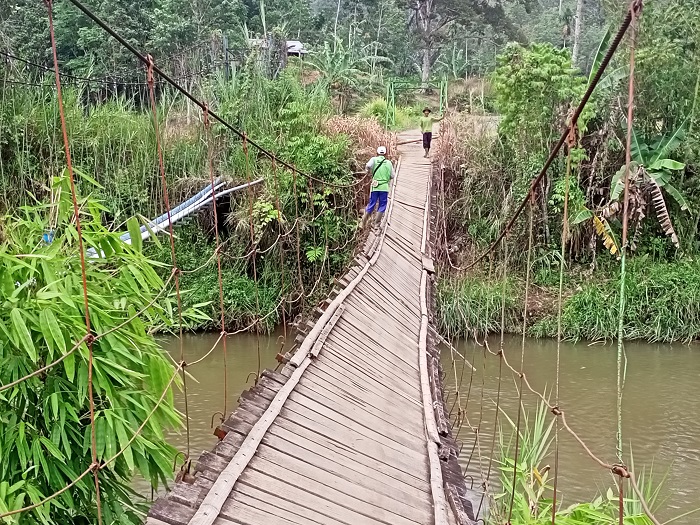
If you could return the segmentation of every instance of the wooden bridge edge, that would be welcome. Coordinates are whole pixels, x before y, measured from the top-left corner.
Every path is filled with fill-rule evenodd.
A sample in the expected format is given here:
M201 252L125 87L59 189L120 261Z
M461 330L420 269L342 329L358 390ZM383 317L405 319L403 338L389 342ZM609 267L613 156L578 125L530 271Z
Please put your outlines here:
M441 363L439 342L436 336L437 332L435 320L437 309L437 300L432 253L433 241L436 237L437 212L439 183L431 174L429 204L430 213L425 223L428 233L422 256L423 271L427 274L426 285L429 327L427 341L428 367L434 415L440 442L438 443L444 493L458 525L474 525L478 518L472 504L475 494L469 494L466 481L459 464L459 452L460 452L446 405L444 383L445 374Z
M212 431L220 439L212 451L204 451L192 468L191 458L187 458L172 486L164 496L158 498L153 504L147 515L146 525L188 525L194 516L220 474L237 453L256 423L270 406L274 398L286 383L295 369L290 363L315 325L335 298L346 289L372 259L380 248L383 236L371 232L361 245L361 250L357 250L351 264L342 277L336 280L329 296L323 303L319 304L305 323L297 326L292 348L283 355L278 354L278 360L285 365L281 372L267 369L262 372L257 384L243 392L238 400L238 407ZM380 230L385 231L390 214L384 217Z

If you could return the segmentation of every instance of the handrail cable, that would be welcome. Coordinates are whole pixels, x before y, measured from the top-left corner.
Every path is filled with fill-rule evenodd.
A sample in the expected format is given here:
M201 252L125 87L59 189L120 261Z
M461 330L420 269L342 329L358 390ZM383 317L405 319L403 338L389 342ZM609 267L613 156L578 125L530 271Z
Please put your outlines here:
M100 489L98 470L93 467L97 464L97 453L94 394L93 383L94 360L93 345L94 339L92 333L89 305L87 278L87 269L78 201L71 156L70 143L68 137L67 125L61 92L61 84L53 17L53 0L44 0L48 12L49 28L54 67L54 71L65 156L77 233L80 253L80 259L84 312L84 318L86 329L86 341L88 348L88 390L91 444L91 463L96 493L96 501L98 524L102 525L102 519Z
M153 62L149 54L146 72L150 104L153 117L154 132L156 141L156 152L158 160L160 178L167 215L172 267L173 267L178 316L180 362L185 363L184 355L182 301L180 290L180 284L175 245L173 224L169 199L163 152L161 141L157 105L155 97L155 79L153 73ZM186 440L186 461L190 456L190 423L187 384L187 376L183 366L181 370L183 384L185 416ZM216 191L212 186L212 192Z
M571 126L567 147L567 160L565 176L565 191L564 196L559 273L559 284L557 304L557 334L556 357L555 397L554 402L557 407L560 403L560 376L562 332L563 288L566 248L568 240L568 211L572 156L572 150L577 144L576 128ZM557 501L558 491L559 445L559 422L558 419L555 423L555 431L554 442L555 446L554 457L552 511L552 525L556 524Z
M216 190L214 186L214 181L213 140L208 106L205 105L203 112L203 122L205 133L207 148L207 159L208 167L212 189L213 220L214 224L217 270L217 275L219 298L220 320L220 332L223 344L222 348L223 352L223 411L222 421L227 413L228 389L228 378L227 345L225 313L223 283L221 256L221 242L218 221L218 215L216 199Z
M535 211L534 206L536 196L533 192L530 202L528 236L528 243L524 298L521 346L520 373L520 379L518 389L518 410L515 435L515 449L512 488L510 502L510 507L508 513L508 523L511 522L515 497L515 490L517 483L518 466L521 441L521 424L523 417L523 374L525 362L525 354L527 331L530 290L532 269L532 265L534 218Z

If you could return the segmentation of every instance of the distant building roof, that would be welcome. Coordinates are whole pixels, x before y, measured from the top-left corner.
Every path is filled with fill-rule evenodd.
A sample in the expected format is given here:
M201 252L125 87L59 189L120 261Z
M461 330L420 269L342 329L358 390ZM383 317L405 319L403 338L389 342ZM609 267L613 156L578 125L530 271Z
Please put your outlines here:
M287 50L287 54L302 55L307 54L308 50L304 46L302 42L295 40L286 40ZM249 39L249 45L252 47L265 47L266 43L264 39L258 39Z

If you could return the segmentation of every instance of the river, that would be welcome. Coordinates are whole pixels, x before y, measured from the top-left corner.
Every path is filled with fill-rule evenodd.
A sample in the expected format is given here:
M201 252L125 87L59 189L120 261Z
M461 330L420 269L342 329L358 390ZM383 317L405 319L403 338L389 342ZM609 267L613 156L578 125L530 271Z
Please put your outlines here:
M636 471L653 463L655 477L666 477L661 494L663 500L658 515L663 521L700 507L700 347L657 345L629 342L626 346L628 362L623 404L623 435L626 448L633 450ZM607 461L614 462L616 434L616 347L611 345L562 344L560 375L560 406L566 411L567 421L596 455ZM212 417L223 409L223 354L218 350L190 371L195 380L188 380L191 446L193 459L216 443L211 426ZM486 469L493 434L499 359L489 354L484 364L483 349L463 340L457 347L478 368L472 379L467 368L460 385L463 406L468 395L469 423L476 426L481 419L482 468ZM589 457L571 436L563 430L560 434L560 488L564 506L589 499L613 484L611 477ZM258 369L258 339L253 334L241 334L228 339L228 410L235 408L238 395L253 384L251 373ZM549 340L526 340L524 369L533 387L540 392L553 389L556 375L556 342ZM515 420L518 398L514 376L504 367L500 407ZM186 360L193 360L207 352L216 340L216 335L186 335L183 342ZM279 333L259 337L259 352L262 368L275 368ZM465 443L459 458L479 486L480 481L478 451ZM520 337L508 337L503 347L510 362L518 368L520 360ZM443 354L447 391L454 391L455 377L451 367L450 351L445 348ZM183 432L168 436L172 443L184 452L187 443ZM523 396L524 407L530 412L537 406L537 398L526 390ZM177 339L166 339L162 344L177 359L180 347ZM465 423L458 438L469 444L473 443L473 434ZM687 525L700 522L700 513L673 522ZM178 409L184 410L184 399L177 396ZM491 349L497 348L498 341L493 339ZM452 394L448 401L448 409L454 399ZM484 403L481 411L482 383Z

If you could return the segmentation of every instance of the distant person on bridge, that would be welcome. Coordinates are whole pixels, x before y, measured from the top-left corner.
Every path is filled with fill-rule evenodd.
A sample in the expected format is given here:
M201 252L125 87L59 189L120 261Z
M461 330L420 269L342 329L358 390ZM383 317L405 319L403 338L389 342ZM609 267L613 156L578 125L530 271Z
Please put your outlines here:
M395 174L394 168L391 162L385 157L386 153L386 147L380 146L377 150L377 156L370 159L366 165L367 172L372 175L371 190L369 203L365 210L361 225L361 228L365 228L374 209L378 204L377 215L375 226L379 225L385 212L388 200L389 184L390 180L394 178Z
M431 146L432 136L433 124L442 120L444 116L438 118L430 116L431 110L426 106L423 111L423 117L420 118L420 127L423 137L423 147L425 151L425 158L429 157L429 151Z

